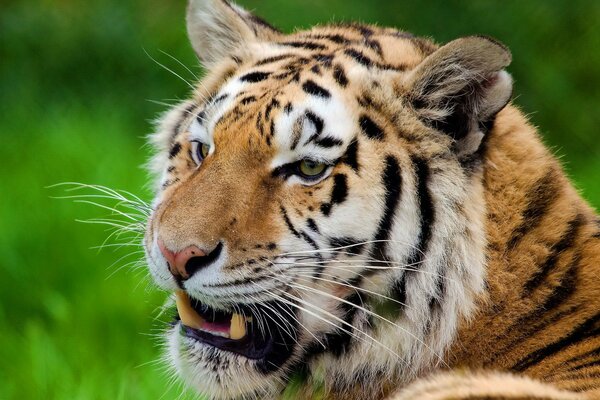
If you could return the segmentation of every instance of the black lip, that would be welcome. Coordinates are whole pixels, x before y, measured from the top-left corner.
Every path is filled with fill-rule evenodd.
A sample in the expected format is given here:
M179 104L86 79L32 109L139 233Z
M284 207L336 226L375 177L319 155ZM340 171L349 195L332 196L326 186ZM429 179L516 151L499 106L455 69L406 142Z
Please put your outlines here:
M260 332L255 332L249 331L245 337L239 340L235 340L211 334L207 332L189 327L181 324L181 333L185 336L199 341L217 348L223 350L238 354L250 359L259 359L264 358L272 344L272 339L264 337Z
M208 332L192 328L180 322L180 333L184 336L218 349L240 355L246 358L256 361L258 369L265 373L271 372L279 369L292 354L298 335L298 326L293 311L292 307L280 302L274 301L263 304L254 304L251 310L245 305L236 306L237 311L247 316L252 316L252 321L246 324L247 333L244 338L237 340L226 338L221 336L213 335ZM223 313L218 311L214 311L194 300L192 304L197 311L202 310L201 315Z

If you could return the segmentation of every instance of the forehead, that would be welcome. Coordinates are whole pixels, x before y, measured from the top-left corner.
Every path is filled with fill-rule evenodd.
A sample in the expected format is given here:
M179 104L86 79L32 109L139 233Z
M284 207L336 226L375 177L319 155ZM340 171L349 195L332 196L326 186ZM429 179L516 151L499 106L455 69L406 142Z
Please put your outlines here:
M357 114L362 93L375 83L380 85L387 79L412 69L424 57L423 44L415 44L415 37L393 30L373 30L367 27L336 27L297 33L277 42L253 44L239 56L233 57L237 65L233 73L221 82L211 99L204 106L191 133L210 137L215 141L235 134L236 137L255 136L260 143L275 149L282 160L293 156L299 152L317 153L322 158L332 157L351 141L356 133L356 122L352 116Z

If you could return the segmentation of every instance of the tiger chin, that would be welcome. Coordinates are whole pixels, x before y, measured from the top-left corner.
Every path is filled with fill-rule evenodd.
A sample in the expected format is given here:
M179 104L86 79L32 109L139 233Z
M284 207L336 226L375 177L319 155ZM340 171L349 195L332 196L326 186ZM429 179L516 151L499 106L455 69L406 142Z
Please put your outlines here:
M513 81L505 70L512 60L509 50L497 40L480 36L463 37L442 45L400 30L357 24L325 25L287 35L233 3L217 0L190 0L187 13L189 39L206 72L189 98L165 114L151 140L157 152L151 164L156 176L156 194L144 241L149 270L158 286L173 293L178 315L166 334L170 361L188 386L211 399L327 398L332 399L575 399L600 397L600 227L594 211L581 199L523 114L510 103Z

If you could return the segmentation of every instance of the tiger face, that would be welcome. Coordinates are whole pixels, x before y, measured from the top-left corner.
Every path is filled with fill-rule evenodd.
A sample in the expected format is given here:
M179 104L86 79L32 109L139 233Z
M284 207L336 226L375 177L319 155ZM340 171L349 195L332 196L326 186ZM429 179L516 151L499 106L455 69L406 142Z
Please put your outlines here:
M286 36L235 5L216 0L194 0L188 7L188 30L192 44L208 72L191 99L166 113L153 140L158 152L152 164L160 179L144 242L149 268L157 286L175 293L179 317L167 333L170 358L178 373L198 391L219 399L276 397L298 371L339 391L354 390L361 379L371 382L362 390L378 394L389 382L407 381L418 372L443 362L443 353L453 339L459 319L468 316L484 282L484 249L482 192L479 162L487 130L510 98L511 79L503 70L511 60L507 49L491 39L476 37L459 39L441 47L401 31L358 25L327 26Z

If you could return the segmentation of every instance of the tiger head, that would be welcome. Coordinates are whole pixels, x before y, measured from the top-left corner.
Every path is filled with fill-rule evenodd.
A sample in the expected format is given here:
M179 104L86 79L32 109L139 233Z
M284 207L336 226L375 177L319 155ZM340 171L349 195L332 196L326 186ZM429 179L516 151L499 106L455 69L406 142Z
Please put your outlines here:
M402 31L355 24L330 25L286 35L237 6L220 0L191 0L186 21L191 42L207 72L190 99L166 113L153 140L157 153L152 165L159 176L152 214L148 222L144 243L150 271L159 287L176 293L179 317L166 334L170 357L178 373L194 388L217 399L271 397L282 391L294 374L302 373L332 390L349 390L368 379L368 390L384 390L385 382L400 382L443 360L443 353L453 338L460 319L468 316L484 286L484 215L480 161L497 113L508 103L513 82L504 69L512 59L506 47L485 37L466 37L441 46Z

